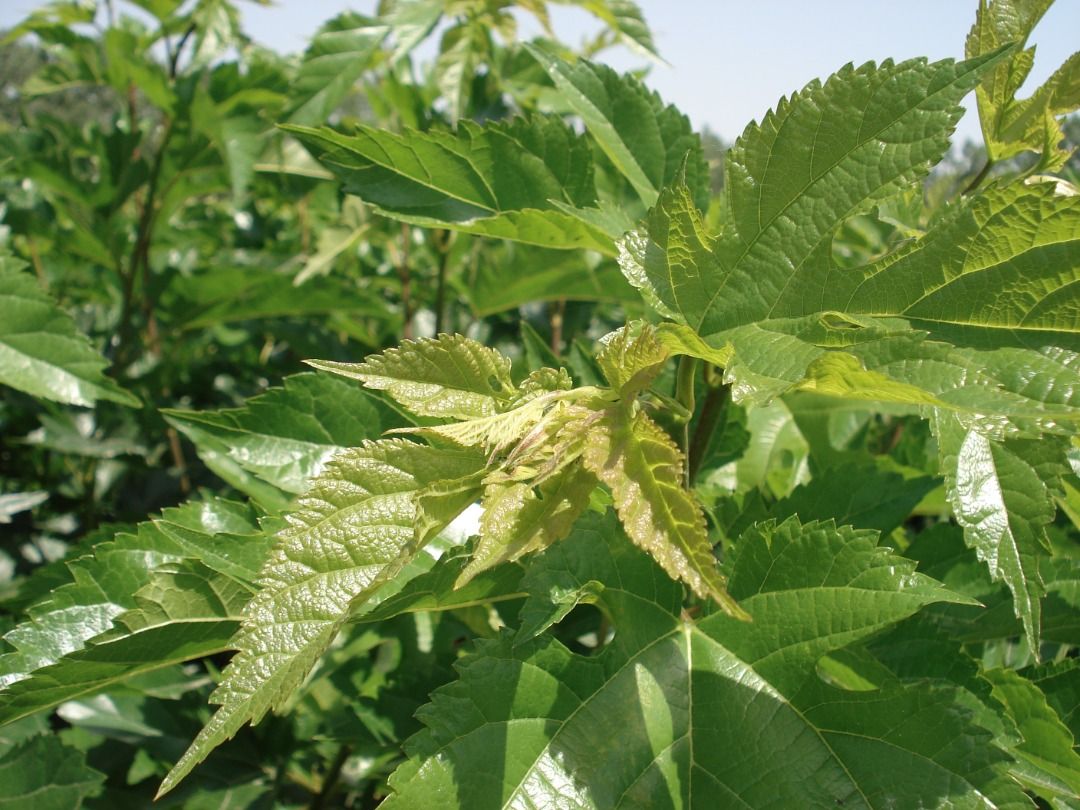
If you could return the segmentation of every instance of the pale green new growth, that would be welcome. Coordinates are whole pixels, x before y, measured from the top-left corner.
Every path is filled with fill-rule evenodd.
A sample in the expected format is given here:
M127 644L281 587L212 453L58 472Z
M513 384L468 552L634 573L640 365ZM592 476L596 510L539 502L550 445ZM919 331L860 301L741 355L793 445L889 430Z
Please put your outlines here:
M641 411L634 412L628 406L617 406L608 410L603 418L591 428L585 440L584 461L586 467L611 490L614 504L627 535L657 561L672 578L684 581L700 598L714 600L729 614L745 619L746 614L727 593L724 576L720 573L707 535L704 516L694 497L682 487L683 458L669 436Z
M1034 64L1035 48L1023 48L1030 34L1054 0L982 0L973 26L966 41L966 55L973 58L1012 43L1016 48L1010 57L988 74L977 89L979 115L988 154L987 169L993 163L1027 151L1039 153L1041 158L1032 170L1058 170L1066 163L1072 151L1059 147L1064 137L1058 117L1080 108L1080 52L1074 54L1027 99L1017 99L1016 95L1028 77Z
M536 487L522 483L492 483L486 488L482 504L484 511L480 521L479 540L471 560L455 582L456 587L464 586L480 573L502 563L514 561L528 554L542 550L565 537L588 504L596 479L579 464L573 464Z
M308 361L314 367L359 380L372 389L383 390L410 411L417 415L464 420L493 415L503 410L515 390L510 379L510 362L496 351L463 336L443 334L436 338L402 342L399 347L367 358L358 364L323 361Z

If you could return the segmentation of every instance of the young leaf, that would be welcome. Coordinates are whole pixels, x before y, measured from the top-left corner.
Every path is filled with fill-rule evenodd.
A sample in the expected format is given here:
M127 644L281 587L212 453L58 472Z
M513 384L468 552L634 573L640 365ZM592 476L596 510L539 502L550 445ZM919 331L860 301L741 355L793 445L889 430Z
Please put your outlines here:
M362 363L354 364L325 361L308 361L311 366L362 381L369 388L383 390L415 415L464 420L491 416L503 410L515 390L510 378L510 361L494 350L464 336L444 334L432 339L406 340L397 348L366 358Z
M954 690L921 684L865 693L846 692L820 684L814 668L820 656L876 634L932 602L955 597L888 550L875 547L872 533L838 530L830 524L799 525L795 520L761 531L733 567L732 582L754 622L740 622L718 613L696 624L681 618L681 589L621 537L613 521L589 515L565 541L542 554L530 571L532 600L541 602L570 591L589 592L614 624L615 638L593 657L574 655L549 636L529 641L506 636L459 662L460 680L437 691L420 716L428 728L407 743L411 759L393 775L386 810L534 806L567 803L575 807L715 807L718 801L744 807L882 807L894 797L916 795L921 806L1023 806L1023 795L1005 772L1006 755L994 747L990 735L973 724ZM489 754L495 748L506 753L495 762ZM781 764L775 763L776 750L786 751Z
M631 410L630 406L615 406L587 432L583 457L586 468L611 490L616 509L629 537L652 556L672 578L683 581L701 598L713 600L731 615L744 618L746 614L728 593L724 576L719 573L700 507L694 497L682 487L683 458L669 436L643 412Z
M269 710L280 708L313 668L353 610L405 562L406 550L416 553L417 493L433 483L467 478L485 466L485 457L477 452L440 450L395 438L366 443L337 455L297 503L297 511L285 516L288 525L278 535L274 549L259 578L260 590L247 607L245 621L234 642L238 651L212 698L220 707L163 782L160 793L170 790L212 750L233 735L247 722L257 723Z
M1030 33L1051 5L1053 0L993 0L980 3L975 22L968 36L965 50L968 57L982 55L1010 43L1016 47L1009 59L998 65L981 83L976 92L980 120L990 163L1002 160L1026 151L1041 153L1038 169L1055 170L1063 166L1071 152L1058 147L1064 136L1056 117L1080 108L1080 54L1074 54L1041 86L1028 99L1018 100L1016 95L1029 75L1034 62L1035 48L1024 48Z
M480 573L503 563L515 561L525 555L546 548L566 536L586 507L595 484L595 478L579 464L572 464L535 488L525 483L498 483L487 485L482 503L484 511L480 521L480 536L471 561L456 580L456 586L464 586Z
M658 337L655 330L651 325L643 323L638 325L624 327L607 336L596 360L611 387L624 398L630 398L649 386L659 373L663 365L669 358L669 352Z
M616 233L608 233L567 212L595 205L592 159L587 142L558 119L526 118L483 126L463 120L456 133L406 131L400 135L361 125L351 137L323 128L286 127L344 182L346 191L358 195L384 215L415 224L510 239L552 248L590 248L611 254ZM555 201L565 204L566 210L556 210Z
M217 471L216 458L225 456L244 471L290 494L302 491L310 479L321 471L332 456L341 449L359 444L365 438L377 438L386 428L399 426L402 420L357 387L328 376L309 373L285 377L282 388L273 388L247 401L243 407L203 412L162 409L167 421L188 437L211 468ZM243 483L223 469L218 473L235 486L244 489Z
M1041 632L1041 598L1046 592L1039 568L1039 556L1050 549L1044 528L1053 520L1056 508L1052 497L1066 471L1064 455L1059 442L1051 438L994 442L976 428L965 428L954 416L938 413L933 420L940 448L941 463L957 521L964 527L966 542L987 565L994 581L1004 581L1013 593L1015 615L1022 620L1029 652L1038 661Z
M36 280L24 270L26 264L9 256L0 255L0 384L11 386L35 396L73 405L92 406L99 398L138 408L139 400L102 374L108 363L91 345L88 339L77 331L74 321L42 290Z

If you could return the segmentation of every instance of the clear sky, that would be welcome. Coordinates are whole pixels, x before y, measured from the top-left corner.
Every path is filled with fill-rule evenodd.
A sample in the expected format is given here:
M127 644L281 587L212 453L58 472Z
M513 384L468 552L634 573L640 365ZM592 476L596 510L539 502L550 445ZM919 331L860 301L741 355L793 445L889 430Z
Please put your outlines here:
M751 119L757 119L782 96L798 89L812 78L823 78L847 62L926 56L934 59L962 57L964 40L974 18L975 0L696 0L639 0L666 64L653 67L648 84L689 115L696 126L707 125L727 140L732 140ZM246 30L259 42L282 51L299 51L322 21L346 9L372 14L376 0L279 0L270 8L242 2ZM1043 82L1074 50L1080 50L1080 0L1057 0L1030 39L1038 48L1028 88ZM577 9L553 7L554 28L563 40L575 45L598 27L589 15ZM31 0L0 0L0 27L10 26L40 4ZM618 69L642 66L643 61L622 48L607 51L604 59ZM972 110L961 123L958 136L979 139L978 123ZM536 27L522 26L526 35ZM966 106L974 108L973 97Z

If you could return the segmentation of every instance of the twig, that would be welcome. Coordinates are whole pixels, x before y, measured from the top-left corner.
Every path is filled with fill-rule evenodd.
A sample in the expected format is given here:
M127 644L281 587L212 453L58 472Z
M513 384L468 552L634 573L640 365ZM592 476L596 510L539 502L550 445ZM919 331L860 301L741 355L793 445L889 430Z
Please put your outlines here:
M437 277L435 308L435 334L439 335L443 331L445 303L445 292L449 255L450 233L447 229L435 232L433 238L438 254Z
M141 209L137 229L137 238L130 258L127 272L123 274L122 306L119 327L119 334L115 356L115 365L118 369L124 365L133 335L133 328L131 322L136 284L144 273L148 264L151 235L157 208L156 192L164 160L164 155L173 132L171 120L167 120L162 140L153 162L146 192Z
M27 244L29 249L32 266L33 266L40 285L44 289L48 289L48 281L35 240L32 234L27 234Z
M402 248L397 258L397 272L401 285L402 312L403 318L402 337L407 340L412 339L413 335L412 322L411 275L409 263L410 227L405 223L401 223Z
M558 298L550 315L551 341L550 346L553 353L557 356L561 356L563 341L563 328L565 316L566 302L566 298Z
M181 37L169 60L169 75L170 79L175 79L177 74L178 64L181 53L185 45L196 29L196 24L192 22Z
M191 482L187 470L186 462L178 432L171 426L166 429L166 434L168 441L174 469L176 469L179 475L179 484L182 494L186 496L191 492Z

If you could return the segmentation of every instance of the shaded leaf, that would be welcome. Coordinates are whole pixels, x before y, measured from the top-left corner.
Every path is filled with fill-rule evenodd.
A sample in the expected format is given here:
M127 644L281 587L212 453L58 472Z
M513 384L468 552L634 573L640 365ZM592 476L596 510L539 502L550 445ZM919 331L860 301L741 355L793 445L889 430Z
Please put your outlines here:
M576 807L715 807L719 801L745 807L805 806L886 807L898 796L916 795L921 806L1023 806L1023 795L1005 774L1005 755L992 746L990 735L972 724L952 690L927 686L897 687L870 693L846 692L821 685L812 669L820 655L871 635L950 593L886 550L874 548L872 534L790 521L761 535L753 553L736 561L731 576L755 621L743 623L719 613L696 624L680 618L681 590L642 554L621 538L613 521L591 517L581 523L568 540L546 551L530 573L537 602L573 589L586 590L611 617L616 631L613 641L591 658L573 654L549 636L523 641L510 636L484 645L459 663L460 680L437 691L420 716L428 728L407 743L411 759L392 776L387 808L488 808L561 803ZM778 561L782 569L771 575L767 567Z
M83 806L84 799L98 795L106 776L89 766L82 751L64 744L55 736L42 735L34 737L20 744L0 757L0 808L7 810L75 810Z

